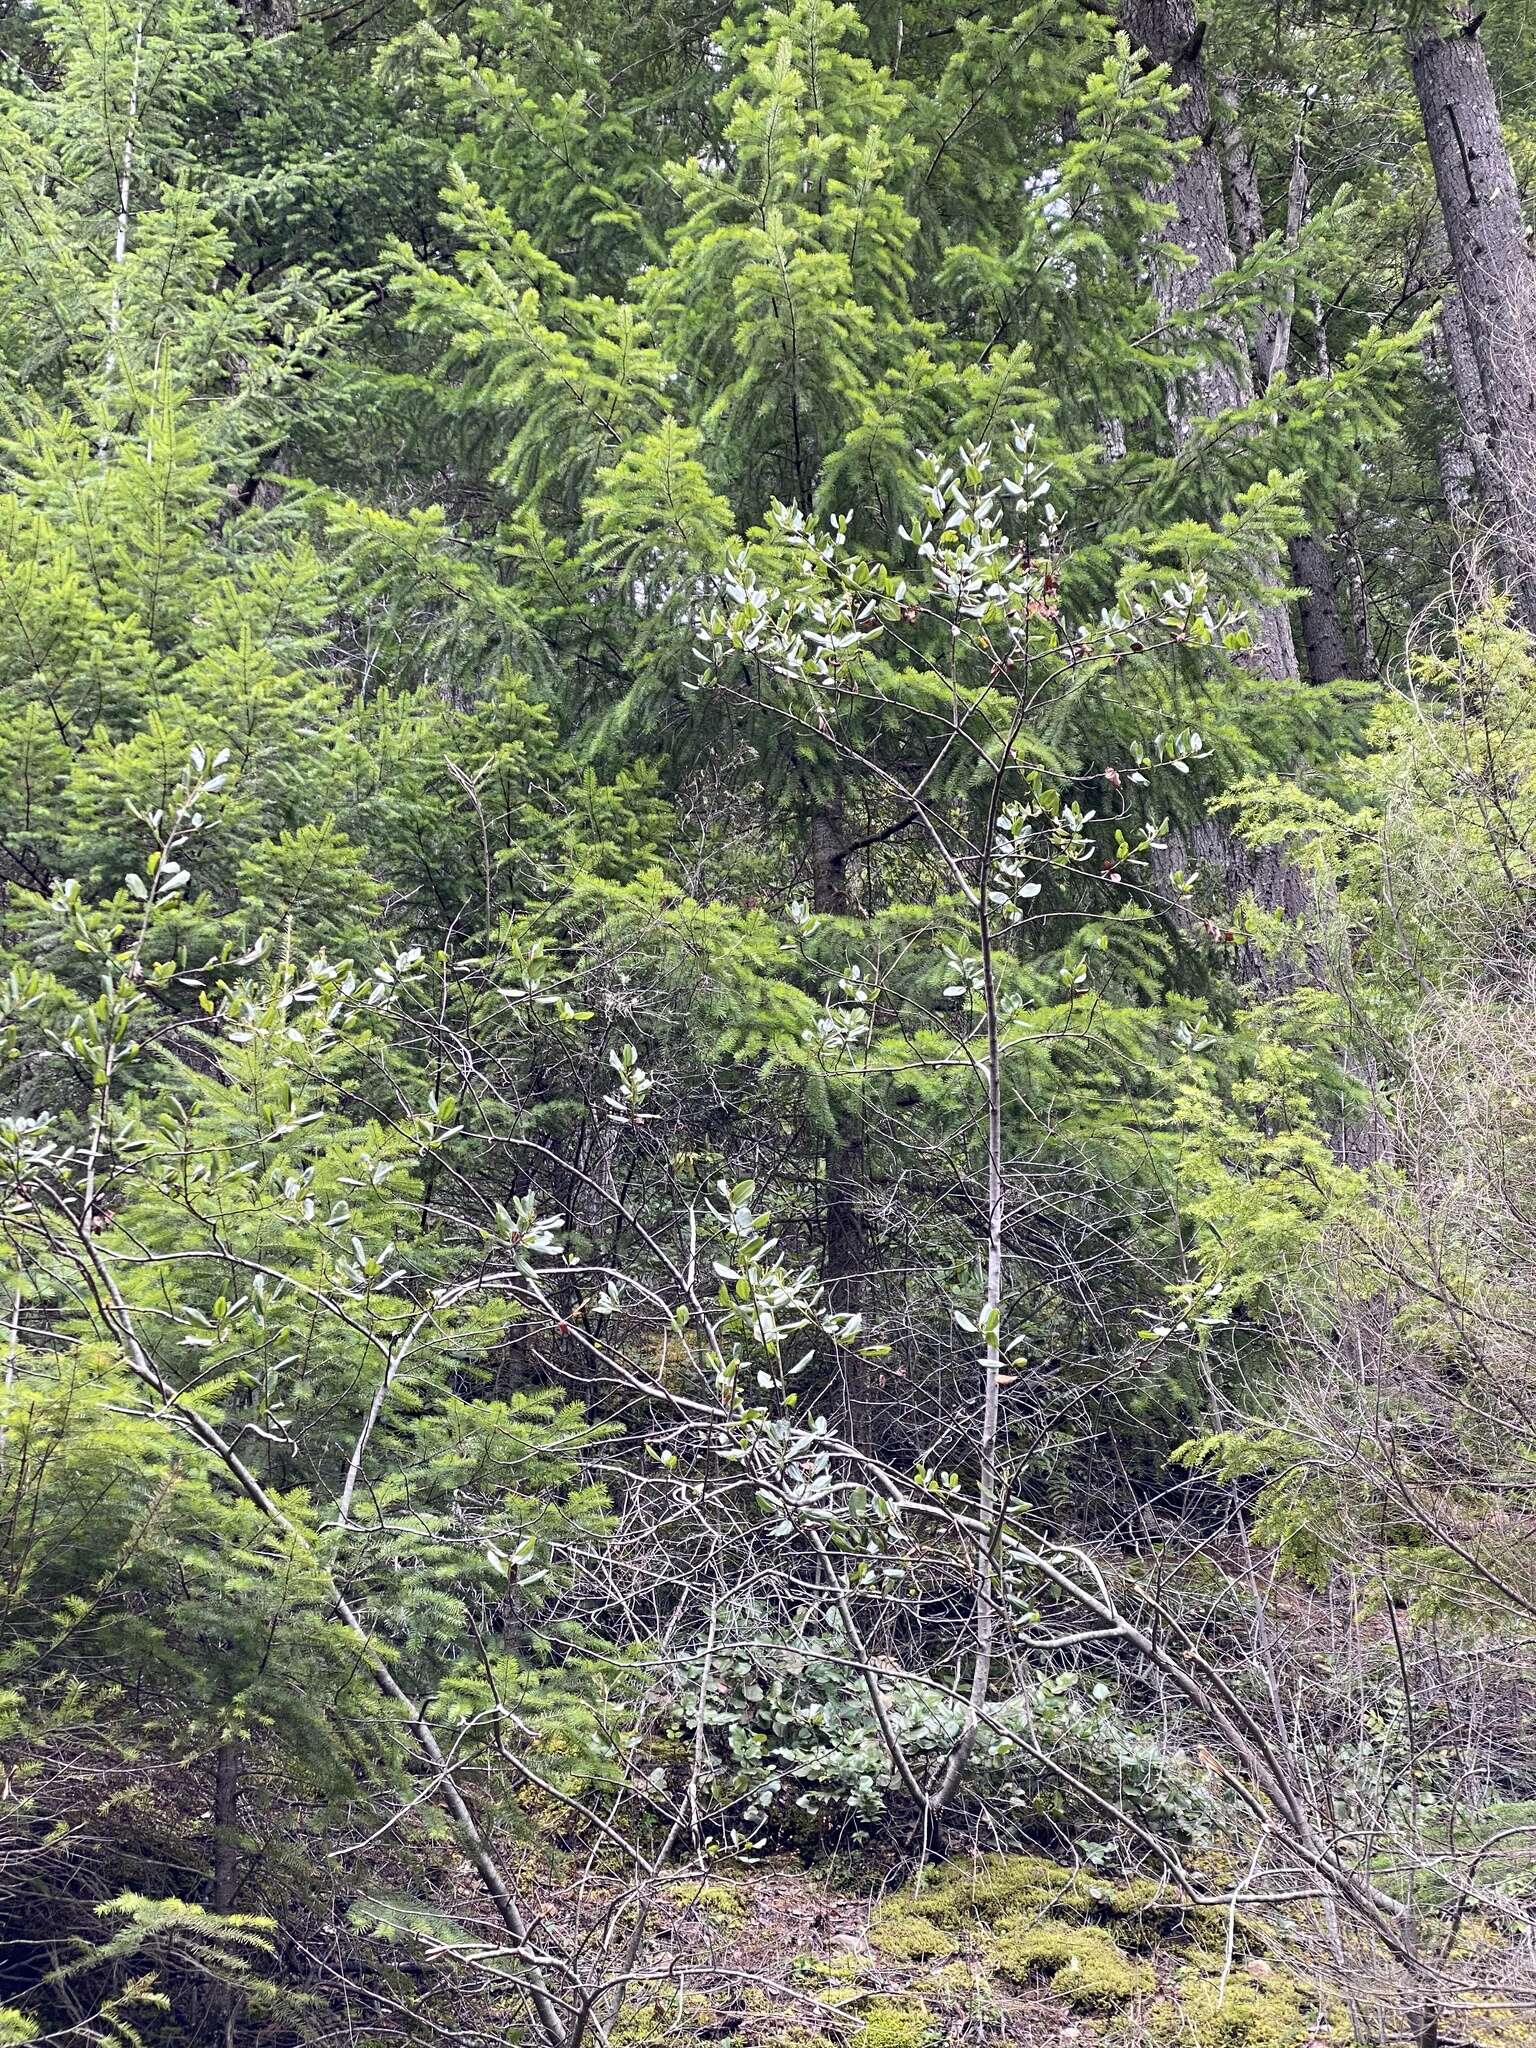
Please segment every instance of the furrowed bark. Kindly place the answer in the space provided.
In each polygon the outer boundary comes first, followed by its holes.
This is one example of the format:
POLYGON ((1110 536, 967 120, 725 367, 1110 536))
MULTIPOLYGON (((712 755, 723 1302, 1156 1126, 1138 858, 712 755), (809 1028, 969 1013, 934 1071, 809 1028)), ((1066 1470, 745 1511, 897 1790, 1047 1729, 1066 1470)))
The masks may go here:
MULTIPOLYGON (((1234 245, 1240 255, 1250 255, 1265 238, 1263 210, 1255 165, 1240 126, 1234 94, 1224 89, 1220 96, 1221 114, 1220 135, 1231 200, 1234 245)), ((1279 306, 1266 308, 1260 318, 1253 349, 1257 389, 1266 391, 1276 375, 1287 369, 1296 290, 1290 284, 1279 306)), ((1294 140, 1287 193, 1286 238, 1288 246, 1295 247, 1305 223, 1309 188, 1300 126, 1294 140)))
MULTIPOLYGON (((1173 138, 1197 142, 1155 197, 1175 210, 1163 236, 1195 259, 1188 266, 1164 266, 1159 289, 1165 315, 1189 315, 1202 305, 1215 278, 1232 268, 1233 254, 1218 156, 1210 143, 1211 111, 1205 71, 1200 54, 1204 31, 1196 22, 1193 0, 1122 0, 1120 24, 1152 63, 1168 65, 1172 81, 1184 95, 1169 125, 1173 138)), ((1246 403, 1252 393, 1238 338, 1220 318, 1214 323, 1229 352, 1202 364, 1185 388, 1170 393, 1169 414, 1177 438, 1185 439, 1195 422, 1246 403)))
MULTIPOLYGON (((1233 251, 1219 157, 1211 141, 1212 120, 1208 84, 1200 52, 1205 28, 1196 22, 1193 0, 1122 0, 1119 19, 1126 33, 1153 63, 1166 64, 1183 96, 1169 128, 1174 137, 1197 142, 1155 197, 1175 209, 1164 238, 1195 258, 1188 266, 1161 266, 1159 292, 1165 318, 1183 318, 1202 306, 1215 279, 1233 267, 1233 251)), ((1226 349, 1201 364, 1185 385, 1169 391, 1169 417, 1177 441, 1187 440, 1198 421, 1244 405, 1254 395, 1244 337, 1217 313, 1210 324, 1226 349)), ((1295 680, 1300 672, 1287 607, 1273 604, 1260 607, 1254 617, 1254 646, 1244 664, 1258 674, 1295 680)))
POLYGON ((298 26, 301 0, 237 0, 236 10, 242 27, 250 34, 266 41, 291 32, 298 26))
POLYGON ((236 1895, 238 1842, 237 1829, 240 1754, 238 1744, 227 1738, 220 1742, 215 1753, 215 1780, 213 1810, 213 1829, 212 1905, 216 1912, 227 1913, 233 1910, 236 1895))
POLYGON ((1293 580, 1300 590, 1299 609, 1308 678, 1314 684, 1328 683, 1352 673, 1349 651, 1339 607, 1333 565, 1327 548, 1313 533, 1294 536, 1287 545, 1293 580))
MULTIPOLYGON (((1313 532, 1293 537, 1286 546, 1292 581, 1300 589, 1299 612, 1307 675, 1313 684, 1327 683, 1349 674, 1351 665, 1331 562, 1326 546, 1313 532)), ((1248 257, 1265 238, 1260 190, 1252 156, 1240 127, 1233 96, 1222 93, 1221 137, 1231 195, 1235 243, 1240 254, 1248 257)), ((1282 305, 1265 310, 1253 340, 1256 385, 1262 392, 1288 368, 1294 309, 1294 285, 1288 287, 1282 305)), ((1305 223, 1308 183, 1299 127, 1293 146, 1287 197, 1286 240, 1294 247, 1305 223)))
MULTIPOLYGON (((1486 415, 1485 510, 1497 536, 1512 605, 1519 622, 1536 632, 1536 313, 1536 276, 1511 159, 1502 134, 1494 86, 1476 29, 1480 16, 1454 33, 1425 36, 1410 51, 1411 65, 1459 296, 1486 415)), ((1477 422, 1466 414, 1468 445, 1476 446, 1477 422)))
POLYGON ((1483 605, 1492 593, 1492 554, 1500 555, 1499 574, 1505 575, 1501 548, 1491 548, 1483 531, 1490 467, 1487 411, 1465 311, 1458 292, 1449 292, 1425 349, 1428 366, 1446 401, 1442 425, 1435 442, 1437 470, 1456 545, 1458 571, 1467 577, 1474 600, 1483 605))
POLYGON ((1479 500, 1486 501, 1491 464, 1488 414, 1464 303, 1457 292, 1449 293, 1440 311, 1434 355, 1443 364, 1463 429, 1459 445, 1452 434, 1441 436, 1440 448, 1454 451, 1441 460, 1449 463, 1455 477, 1456 507, 1470 515, 1479 500))

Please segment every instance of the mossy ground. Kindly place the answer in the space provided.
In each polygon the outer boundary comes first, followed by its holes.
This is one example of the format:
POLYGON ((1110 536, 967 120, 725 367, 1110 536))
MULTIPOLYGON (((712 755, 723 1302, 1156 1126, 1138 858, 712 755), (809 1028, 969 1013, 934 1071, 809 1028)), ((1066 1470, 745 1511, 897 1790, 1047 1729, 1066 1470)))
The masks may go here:
POLYGON ((1103 1920, 1139 1927, 1166 1928, 1178 1924, 1184 1909, 1168 1886, 1147 1878, 1116 1879, 1084 1868, 1070 1868, 1037 1856, 993 1856, 947 1865, 910 1896, 910 1907, 938 1926, 954 1927, 977 1923, 993 1927, 1003 1919, 1028 1914, 1076 1921, 1103 1920))
POLYGON ((1260 1930, 1218 1912, 1188 1907, 1160 1881, 1065 1867, 1039 1856, 995 1856, 941 1867, 875 1904, 811 1880, 797 1865, 760 1866, 725 1881, 672 1887, 668 1895, 667 1947, 709 1992, 658 2002, 618 2030, 619 2048, 707 2042, 711 2048, 946 2048, 946 2044, 1013 2043, 1028 2048, 1314 2048, 1341 2036, 1312 1987, 1264 1954, 1260 1930))
POLYGON ((1147 1964, 1132 1963, 1111 1936, 1100 1928, 1057 1921, 1032 1922, 1020 1915, 1003 1923, 990 1947, 992 1969, 1010 1983, 1021 1987, 1045 1980, 1068 2005, 1085 2012, 1112 2012, 1157 1989, 1156 1975, 1147 1964))
POLYGON ((905 1895, 881 1907, 870 1919, 869 1944, 880 1955, 897 1962, 914 1962, 946 1960, 955 1956, 959 1945, 955 1935, 916 1908, 909 1896, 905 1895))
POLYGON ((1315 1997, 1308 1997, 1304 1987, 1283 1973, 1273 1972, 1258 1978, 1242 1966, 1228 1971, 1218 1959, 1206 1958, 1178 1972, 1172 1997, 1161 2002, 1150 2016, 1148 2032, 1154 2042, 1198 2048, 1299 2048, 1300 2043, 1325 2038, 1331 2031, 1315 1997))
POLYGON ((928 2048, 942 2039, 945 2030, 927 2001, 914 1997, 880 1996, 869 2000, 864 2008, 860 2048, 928 2048))
POLYGON ((717 1928, 728 1929, 741 1926, 751 1913, 750 1895, 741 1885, 718 1882, 681 1883, 668 1888, 668 1899, 674 1906, 684 1912, 697 1914, 717 1928))

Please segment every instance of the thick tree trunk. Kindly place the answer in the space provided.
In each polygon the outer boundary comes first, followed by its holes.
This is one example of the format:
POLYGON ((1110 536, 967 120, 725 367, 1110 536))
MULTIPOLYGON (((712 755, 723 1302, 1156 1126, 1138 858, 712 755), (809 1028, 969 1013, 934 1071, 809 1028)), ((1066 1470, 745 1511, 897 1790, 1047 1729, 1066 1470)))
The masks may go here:
POLYGON ((1477 605, 1485 604, 1492 593, 1496 554, 1499 580, 1508 580, 1502 549, 1485 533, 1484 508, 1488 505, 1490 465, 1487 412, 1472 342, 1460 296, 1453 290, 1443 303, 1437 324, 1426 345, 1426 358, 1433 378, 1450 402, 1443 406, 1441 427, 1435 442, 1437 470, 1456 545, 1456 581, 1465 580, 1477 605))
POLYGON ((300 0, 237 0, 237 12, 242 25, 252 34, 263 39, 269 39, 291 32, 298 24, 300 0))
MULTIPOLYGON (((1205 71, 1200 54, 1204 28, 1196 22, 1193 0, 1121 0, 1120 23, 1131 40, 1154 63, 1167 65, 1183 96, 1169 127, 1174 138, 1198 142, 1155 197, 1174 211, 1163 236, 1194 259, 1189 265, 1162 267, 1159 293, 1166 313, 1184 315, 1199 308, 1215 278, 1232 267, 1233 257, 1219 159, 1210 144, 1211 112, 1205 71)), ((1188 385, 1170 393, 1169 410, 1176 437, 1185 438, 1195 422, 1245 403, 1251 394, 1240 344, 1229 323, 1217 316, 1214 323, 1232 355, 1204 363, 1188 385)))
MULTIPOLYGON (((1325 544, 1310 532, 1294 538, 1287 545, 1292 580, 1300 590, 1299 609, 1307 674, 1313 685, 1329 682, 1348 674, 1351 666, 1331 563, 1325 544)), ((1231 196, 1235 243, 1240 254, 1250 255, 1265 237, 1261 197, 1253 159, 1240 128, 1233 98, 1222 94, 1222 142, 1231 196)), ((1254 364, 1258 389, 1265 390, 1288 366, 1294 311, 1294 288, 1281 306, 1265 310, 1254 339, 1254 364)), ((1305 223, 1308 183, 1299 129, 1293 148, 1287 195, 1286 238, 1294 246, 1305 223)))
POLYGON ((841 802, 834 800, 817 807, 812 816, 810 828, 812 881, 812 908, 817 915, 846 916, 849 910, 845 845, 846 836, 845 819, 841 802))
MULTIPOLYGON (((1482 477, 1485 509, 1498 538, 1512 601, 1520 621, 1536 632, 1536 313, 1536 276, 1510 156, 1503 137, 1488 63, 1473 24, 1457 33, 1425 37, 1411 51, 1412 70, 1461 304, 1486 416, 1486 474, 1482 477)), ((1467 438, 1476 458, 1478 423, 1467 418, 1467 438)))
POLYGON ((1299 610, 1308 678, 1314 685, 1331 682, 1351 673, 1349 649, 1340 612, 1332 560, 1325 545, 1312 532, 1293 537, 1287 545, 1293 580, 1300 590, 1299 610))
MULTIPOLYGON (((1234 95, 1224 90, 1220 97, 1222 154, 1226 165, 1235 248, 1246 257, 1266 238, 1262 202, 1253 158, 1239 124, 1234 95)), ((1287 369, 1294 312, 1294 289, 1291 285, 1280 305, 1266 308, 1260 317, 1253 347, 1257 389, 1267 391, 1275 376, 1287 369)), ((1294 248, 1305 222, 1309 189, 1300 127, 1294 141, 1287 193, 1286 240, 1294 248)))
POLYGON ((214 1912, 226 1914, 233 1910, 237 1888, 239 1761, 239 1748, 235 1742, 225 1739, 216 1748, 213 1812, 212 1901, 214 1912))
MULTIPOLYGON (((1164 237, 1195 259, 1186 266, 1161 266, 1159 292, 1165 316, 1182 316, 1202 305, 1215 278, 1233 267, 1233 252, 1219 158, 1211 142, 1211 108, 1201 49, 1205 29, 1196 21, 1193 0, 1121 0, 1119 20, 1128 37, 1154 62, 1168 65, 1173 82, 1185 91, 1170 128, 1175 137, 1196 140, 1198 146, 1185 157, 1172 178, 1153 196, 1175 210, 1164 237)), ((1230 352, 1205 361, 1186 384, 1169 391, 1169 417, 1177 441, 1186 439, 1197 421, 1245 404, 1253 396, 1244 337, 1217 312, 1211 324, 1230 352)), ((1283 606, 1263 606, 1254 618, 1255 644, 1246 664, 1259 674, 1295 679, 1299 673, 1288 610, 1283 606)))
POLYGON ((1441 308, 1433 355, 1444 367, 1462 427, 1459 443, 1453 432, 1441 437, 1441 449, 1454 449, 1448 464, 1453 474, 1454 510, 1473 513, 1478 500, 1487 501, 1491 466, 1488 413, 1465 308, 1458 293, 1450 293, 1441 308))
MULTIPOLYGON (((1461 545, 1477 519, 1481 501, 1476 460, 1469 445, 1470 437, 1447 427, 1436 436, 1435 451, 1437 472, 1452 528, 1461 545)), ((1435 349, 1432 360, 1443 360, 1444 350, 1435 349)))
POLYGON ((1361 554, 1353 525, 1347 520, 1341 525, 1341 556, 1349 602, 1349 608, 1356 655, 1356 673, 1363 678, 1374 678, 1378 671, 1370 624, 1368 597, 1361 554))

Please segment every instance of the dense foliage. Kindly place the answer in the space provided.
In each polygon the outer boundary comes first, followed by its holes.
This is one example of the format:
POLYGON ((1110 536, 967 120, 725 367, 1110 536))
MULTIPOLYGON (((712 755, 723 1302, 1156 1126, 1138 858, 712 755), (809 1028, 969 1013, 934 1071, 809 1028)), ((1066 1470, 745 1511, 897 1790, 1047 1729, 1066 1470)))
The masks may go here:
POLYGON ((0 2042, 765 2041, 1030 2038, 1033 1985, 1117 2038, 1267 2048, 1324 2037, 1518 2043, 1536 2022, 1536 1832, 1532 909, 1536 853, 1536 273, 1519 211, 1536 164, 1531 25, 1516 8, 1193 9, 1188 0, 1031 0, 1016 11, 795 0, 727 15, 623 0, 25 0, 0 21, 0 2042), (815 1927, 766 1960, 737 1937, 762 1874, 806 1900, 917 1888, 869 1924, 873 1952, 933 1979, 839 1976, 815 1927))

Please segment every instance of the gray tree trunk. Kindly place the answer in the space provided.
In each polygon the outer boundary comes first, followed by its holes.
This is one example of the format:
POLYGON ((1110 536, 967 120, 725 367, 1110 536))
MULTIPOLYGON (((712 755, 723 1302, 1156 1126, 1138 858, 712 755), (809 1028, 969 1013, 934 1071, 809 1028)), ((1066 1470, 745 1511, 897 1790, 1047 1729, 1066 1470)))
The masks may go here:
MULTIPOLYGON (((845 1310, 855 1306, 859 1283, 867 1264, 868 1236, 859 1200, 864 1168, 862 1136, 855 1128, 833 1140, 827 1152, 822 1276, 834 1305, 845 1310)), ((835 801, 817 809, 811 822, 813 909, 820 916, 848 917, 851 910, 845 846, 847 827, 842 804, 835 801)))
POLYGON ((240 1753, 238 1743, 226 1738, 216 1747, 213 1813, 212 1902, 215 1913, 228 1914, 233 1910, 237 1894, 238 1872, 238 1812, 240 1753))
POLYGON ((1300 590, 1299 609, 1308 678, 1314 684, 1329 683, 1353 672, 1338 600, 1333 564, 1327 547, 1311 532, 1291 538, 1287 545, 1293 580, 1300 590))
MULTIPOLYGON (((1220 96, 1222 153, 1226 166, 1235 247, 1240 255, 1249 256, 1266 237, 1261 196, 1253 158, 1239 124, 1234 94, 1224 89, 1220 96)), ((1287 369, 1294 311, 1294 286, 1289 287, 1281 304, 1263 310, 1252 345, 1258 390, 1266 391, 1276 375, 1287 369)), ((1288 246, 1294 247, 1305 225, 1309 188, 1300 126, 1293 145, 1287 200, 1285 233, 1288 246)))
POLYGON ((1476 603, 1486 603, 1496 583, 1509 581, 1503 547, 1484 525, 1490 466, 1487 413, 1471 338, 1460 296, 1453 290, 1443 303, 1437 324, 1425 346, 1432 381, 1445 395, 1441 426, 1435 441, 1436 464, 1456 546, 1456 577, 1465 580, 1476 603))
MULTIPOLYGON (((1169 130, 1175 137, 1195 139, 1198 146, 1186 156, 1171 179, 1153 195, 1174 210, 1164 238, 1195 258, 1189 265, 1160 267, 1159 295, 1165 316, 1188 315, 1203 304, 1216 277, 1233 268, 1233 251, 1219 158, 1211 142, 1211 107, 1201 51, 1204 30, 1196 21, 1193 0, 1121 0, 1119 22, 1129 37, 1153 62, 1168 65, 1173 83, 1185 89, 1169 130)), ((1246 404, 1253 394, 1245 341, 1233 322, 1214 311, 1209 325, 1227 349, 1203 363, 1186 384, 1169 392, 1169 417, 1177 440, 1186 439, 1197 421, 1246 404)), ((1261 607, 1254 618, 1255 644, 1245 664, 1259 674, 1295 679, 1299 671, 1288 610, 1279 604, 1261 607)))
POLYGON ((1443 304, 1432 346, 1432 358, 1444 369, 1462 427, 1459 437, 1452 431, 1441 437, 1441 448, 1452 451, 1440 458, 1453 474, 1453 509, 1471 513, 1488 494, 1491 464, 1488 415, 1477 360, 1463 302, 1457 292, 1451 292, 1443 304))
MULTIPOLYGON (((1503 138, 1491 75, 1474 24, 1453 34, 1424 37, 1411 50, 1411 65, 1458 290, 1486 416, 1484 506, 1497 536, 1516 616, 1536 632, 1536 309, 1536 277, 1511 160, 1503 138)), ((1477 459, 1476 417, 1467 419, 1467 440, 1477 459)))
POLYGON ((243 26, 252 34, 263 39, 270 39, 290 32, 297 27, 300 9, 300 0, 237 0, 237 12, 243 26))
MULTIPOLYGON (((1295 537, 1287 544, 1291 578, 1300 590, 1299 610, 1308 678, 1314 684, 1328 683, 1349 673, 1351 667, 1331 562, 1325 545, 1312 533, 1295 537)), ((1240 255, 1250 255, 1265 237, 1261 196, 1252 156, 1240 128, 1232 95, 1223 92, 1221 136, 1231 198, 1235 242, 1240 255)), ((1294 287, 1280 306, 1265 309, 1254 338, 1254 362, 1258 388, 1264 391, 1288 366, 1294 311, 1294 287)), ((1287 195, 1286 239, 1293 247, 1304 226, 1309 188, 1299 127, 1293 148, 1287 195)))
MULTIPOLYGON (((1166 314, 1188 315, 1202 305, 1215 278, 1232 267, 1233 257, 1219 160, 1209 141, 1211 113, 1205 70, 1199 54, 1204 31, 1196 21, 1193 0, 1121 0, 1120 23, 1131 40, 1154 63, 1168 65, 1173 83, 1184 94, 1169 126, 1173 137, 1199 143, 1153 197, 1174 210, 1163 237, 1195 260, 1185 266, 1165 265, 1160 272, 1159 295, 1166 314)), ((1231 354, 1203 364, 1189 384, 1170 393, 1169 414, 1177 438, 1185 438, 1196 421, 1246 403, 1251 394, 1240 338, 1218 313, 1210 323, 1231 354)))
MULTIPOLYGON (((1195 258, 1186 267, 1165 266, 1160 273, 1159 294, 1165 316, 1187 315, 1204 305, 1215 277, 1233 268, 1233 245, 1219 159, 1211 140, 1212 118, 1206 73, 1201 57, 1204 29, 1196 21, 1193 0, 1121 0, 1119 20, 1128 37, 1153 63, 1165 64, 1184 95, 1169 127, 1174 137, 1197 142, 1170 181, 1152 195, 1173 210, 1164 238, 1195 258)), ((1233 320, 1214 310, 1209 319, 1231 354, 1205 364, 1190 383, 1169 393, 1169 414, 1176 440, 1185 440, 1198 420, 1247 403, 1254 393, 1246 341, 1233 320)), ((1171 834, 1165 857, 1169 868, 1203 868, 1216 876, 1220 907, 1230 909, 1250 887, 1268 909, 1262 893, 1262 859, 1240 845, 1222 821, 1171 834)), ((1267 606, 1255 620, 1256 643, 1245 664, 1257 673, 1293 678, 1299 674, 1287 610, 1267 606)), ((1244 956, 1236 968, 1243 981, 1259 979, 1264 963, 1244 956)), ((1257 189, 1251 183, 1234 196, 1234 208, 1258 207, 1257 189)), ((1253 228, 1239 217, 1238 233, 1253 228)))
POLYGON ((1341 526, 1341 562, 1344 572, 1356 653, 1356 671, 1362 678, 1374 678, 1378 671, 1371 631, 1367 588, 1357 536, 1352 524, 1346 519, 1341 526))

